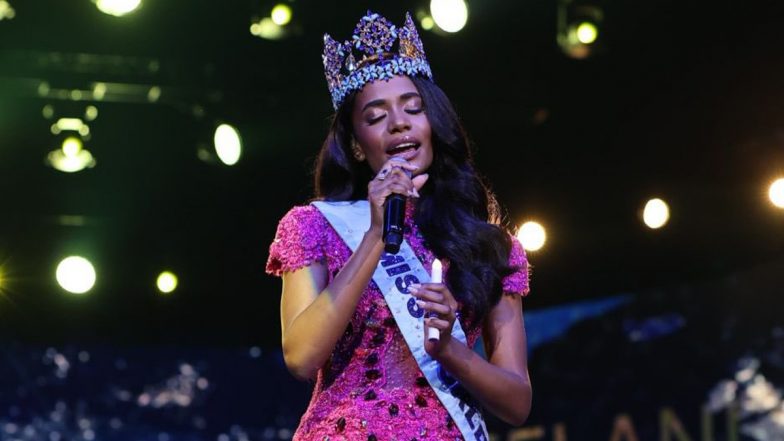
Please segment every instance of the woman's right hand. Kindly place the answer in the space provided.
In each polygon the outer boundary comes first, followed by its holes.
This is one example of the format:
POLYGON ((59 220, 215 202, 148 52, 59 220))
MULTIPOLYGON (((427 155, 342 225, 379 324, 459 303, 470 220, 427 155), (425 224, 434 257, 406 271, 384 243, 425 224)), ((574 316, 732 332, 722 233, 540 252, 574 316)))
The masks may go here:
POLYGON ((428 174, 423 174, 410 178, 405 172, 415 173, 418 167, 403 160, 393 158, 386 162, 381 168, 377 175, 372 179, 368 185, 368 199, 371 209, 371 220, 370 231, 381 234, 383 226, 383 222, 384 208, 387 197, 393 193, 400 194, 407 197, 419 197, 418 191, 424 185, 428 178, 428 174))

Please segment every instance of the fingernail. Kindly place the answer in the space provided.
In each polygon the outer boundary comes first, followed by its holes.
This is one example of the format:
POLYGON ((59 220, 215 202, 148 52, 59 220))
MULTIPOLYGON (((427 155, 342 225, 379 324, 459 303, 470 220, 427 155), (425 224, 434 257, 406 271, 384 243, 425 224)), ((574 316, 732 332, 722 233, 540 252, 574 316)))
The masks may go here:
POLYGON ((420 300, 416 300, 416 304, 421 308, 425 308, 424 307, 426 303, 424 301, 420 300))
POLYGON ((419 289, 413 286, 410 286, 408 289, 409 292, 415 294, 419 292, 419 289))
POLYGON ((413 188, 412 190, 414 197, 419 198, 420 196, 416 188, 413 188))

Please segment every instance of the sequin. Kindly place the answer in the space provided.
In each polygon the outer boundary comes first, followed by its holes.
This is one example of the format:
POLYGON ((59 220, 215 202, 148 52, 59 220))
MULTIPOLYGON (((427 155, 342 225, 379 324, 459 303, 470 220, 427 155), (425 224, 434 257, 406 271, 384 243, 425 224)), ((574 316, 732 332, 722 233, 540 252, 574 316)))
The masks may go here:
POLYGON ((399 409, 398 405, 393 403, 394 404, 390 404, 389 409, 389 414, 392 416, 397 416, 399 413, 399 409))
POLYGON ((377 441, 377 437, 373 434, 372 434, 367 437, 367 441, 377 441))
POLYGON ((339 432, 344 430, 346 425, 346 421, 345 417, 341 417, 337 420, 336 424, 336 428, 339 432))
MULTIPOLYGON (((372 434, 379 439, 419 439, 423 427, 429 439, 462 439, 454 422, 450 425, 447 413, 416 364, 381 294, 372 282, 361 296, 346 331, 338 342, 329 362, 318 371, 312 399, 294 435, 294 441, 322 439, 324 433, 335 433, 345 421, 340 437, 356 440, 372 434), (364 389, 362 385, 367 383, 369 370, 375 370, 373 384, 373 389, 364 389), (398 415, 393 415, 392 404, 398 405, 398 415), (379 413, 379 404, 386 403, 379 413), (368 327, 368 323, 374 323, 375 328, 368 327)), ((327 266, 331 281, 351 256, 351 252, 314 206, 294 207, 280 222, 266 267, 270 274, 279 275, 319 262, 327 266)), ((518 265, 521 269, 504 279, 504 289, 511 292, 527 292, 528 281, 527 264, 523 250, 513 247, 510 257, 510 265, 518 265)), ((414 204, 407 204, 406 222, 410 229, 405 238, 428 271, 434 256, 426 247, 413 220, 414 204)), ((469 345, 473 346, 480 336, 481 324, 464 325, 469 345)))
POLYGON ((379 379, 381 375, 379 371, 375 369, 370 369, 372 370, 367 370, 365 374, 366 378, 370 380, 374 380, 379 379))

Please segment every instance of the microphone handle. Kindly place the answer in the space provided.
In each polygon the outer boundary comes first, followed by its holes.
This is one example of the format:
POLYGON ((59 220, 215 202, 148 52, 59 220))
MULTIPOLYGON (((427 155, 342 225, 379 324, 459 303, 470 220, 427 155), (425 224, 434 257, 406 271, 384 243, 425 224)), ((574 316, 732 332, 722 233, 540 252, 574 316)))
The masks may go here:
POLYGON ((385 246, 385 252, 392 254, 397 254, 402 243, 404 235, 403 232, 405 213, 406 198, 402 195, 398 194, 393 194, 387 197, 385 206, 383 232, 382 236, 385 246))

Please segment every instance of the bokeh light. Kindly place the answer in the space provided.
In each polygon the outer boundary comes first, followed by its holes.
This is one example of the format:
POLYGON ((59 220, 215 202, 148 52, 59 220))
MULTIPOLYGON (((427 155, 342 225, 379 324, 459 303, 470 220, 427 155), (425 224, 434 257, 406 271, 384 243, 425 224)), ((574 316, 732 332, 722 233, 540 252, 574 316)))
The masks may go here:
POLYGON ((668 205, 661 199, 655 198, 648 201, 645 206, 643 212, 643 221, 650 229, 657 229, 663 227, 668 222, 670 215, 670 211, 668 205))
POLYGON ((591 44, 595 42, 598 36, 598 30, 596 26, 592 23, 588 22, 582 22, 577 28, 576 32, 577 38, 581 43, 586 44, 591 44))
POLYGON ((285 26, 291 21, 292 17, 292 12, 291 8, 287 5, 283 4, 278 4, 272 9, 271 14, 271 18, 274 23, 279 26, 285 26))
POLYGON ((466 24, 468 16, 467 6, 464 0, 431 0, 430 7, 431 16, 439 28, 447 32, 452 33, 460 31, 466 24))
POLYGON ((171 293, 176 289, 178 284, 178 280, 177 276, 173 273, 169 271, 164 271, 160 273, 156 281, 156 284, 159 291, 165 294, 171 293))
POLYGON ((223 163, 230 166, 236 164, 241 156, 242 146, 242 142, 238 130, 229 124, 221 124, 216 129, 214 135, 214 144, 217 155, 223 163))
POLYGON ((62 151, 64 155, 68 158, 73 158, 77 157, 79 153, 82 149, 83 145, 82 141, 78 138, 74 137, 67 137, 63 142, 62 147, 62 151))
POLYGON ((96 279, 96 273, 92 264, 85 258, 78 256, 69 256, 61 261, 58 265, 56 271, 56 279, 59 285, 65 290, 71 293, 78 294, 82 294, 87 292, 94 286, 96 279))
POLYGON ((285 35, 284 28, 275 23, 270 17, 266 17, 257 22, 251 23, 250 30, 251 34, 269 40, 277 40, 282 39, 285 35))
POLYGON ((771 201, 775 206, 780 208, 784 208, 784 178, 779 178, 771 184, 769 190, 768 194, 771 201))
POLYGON ((529 221, 521 225, 517 233, 517 238, 521 243, 523 247, 526 251, 536 251, 541 249, 544 245, 546 241, 546 232, 543 226, 537 222, 533 221, 529 221))
POLYGON ((137 9, 141 4, 141 0, 95 0, 97 8, 102 12, 106 14, 118 17, 123 16, 132 12, 137 9))
POLYGON ((420 24, 423 30, 427 30, 428 31, 433 29, 435 25, 435 23, 432 17, 430 16, 426 16, 421 19, 420 24))

